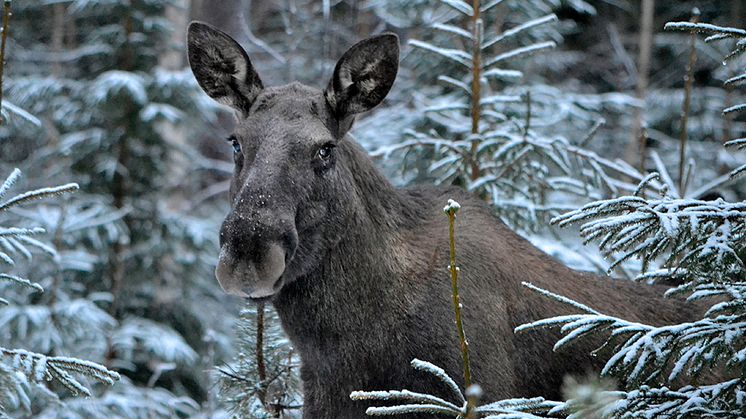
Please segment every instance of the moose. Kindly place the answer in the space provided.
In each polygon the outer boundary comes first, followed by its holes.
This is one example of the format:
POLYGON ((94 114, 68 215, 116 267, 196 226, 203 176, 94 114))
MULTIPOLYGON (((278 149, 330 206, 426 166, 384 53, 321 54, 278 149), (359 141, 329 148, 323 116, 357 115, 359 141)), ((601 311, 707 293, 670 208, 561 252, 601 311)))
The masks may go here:
POLYGON ((234 149, 235 168, 230 187, 231 209, 220 229, 220 252, 215 274, 221 287, 227 292, 254 301, 272 302, 286 332, 300 356, 305 418, 364 418, 367 404, 349 399, 353 390, 406 389, 438 395, 449 394, 436 379, 410 368, 411 359, 421 358, 441 367, 456 380, 463 375, 451 304, 451 290, 446 268, 449 262, 448 225, 441 208, 450 197, 461 203, 457 234, 464 322, 471 349, 473 380, 484 388, 483 400, 540 396, 558 400, 564 375, 583 374, 600 367, 605 360, 588 355, 599 342, 589 342, 558 353, 551 351, 559 332, 516 334, 512 331, 520 324, 569 312, 567 308, 520 285, 523 280, 586 303, 606 313, 635 321, 672 321, 691 316, 679 301, 661 298, 661 289, 574 271, 547 255, 503 224, 482 200, 454 187, 419 186, 397 189, 388 181, 361 147, 347 136, 356 115, 379 105, 392 87, 399 67, 399 42, 396 34, 375 35, 352 46, 337 62, 330 81, 322 91, 296 82, 277 87, 265 87, 243 48, 228 35, 207 24, 193 21, 188 28, 188 60, 197 82, 208 96, 236 110, 237 124, 229 139, 234 149))

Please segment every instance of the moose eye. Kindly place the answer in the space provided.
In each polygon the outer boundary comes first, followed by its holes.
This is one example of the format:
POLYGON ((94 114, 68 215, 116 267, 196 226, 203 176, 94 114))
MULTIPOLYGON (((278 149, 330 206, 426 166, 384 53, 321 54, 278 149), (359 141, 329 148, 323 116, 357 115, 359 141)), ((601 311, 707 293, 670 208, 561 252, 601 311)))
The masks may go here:
POLYGON ((332 152, 332 151, 335 146, 334 144, 329 143, 324 145, 318 150, 318 155, 322 160, 326 160, 331 156, 332 152))
POLYGON ((241 152, 241 146, 240 144, 235 136, 230 136, 227 140, 230 142, 233 148, 235 154, 237 154, 241 152))

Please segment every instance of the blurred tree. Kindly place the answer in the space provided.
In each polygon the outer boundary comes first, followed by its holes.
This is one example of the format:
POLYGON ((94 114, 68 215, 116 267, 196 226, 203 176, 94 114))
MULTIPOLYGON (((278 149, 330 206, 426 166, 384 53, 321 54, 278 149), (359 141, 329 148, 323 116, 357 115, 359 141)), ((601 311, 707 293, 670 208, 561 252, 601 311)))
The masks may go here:
MULTIPOLYGON (((219 212, 184 199, 199 192, 207 183, 201 174, 220 170, 213 161, 203 158, 183 139, 200 121, 214 119, 216 108, 198 89, 189 71, 160 68, 159 64, 171 50, 183 55, 183 45, 170 43, 172 23, 166 17, 166 8, 180 5, 174 1, 103 2, 82 0, 54 3, 35 1, 18 4, 12 40, 20 52, 9 59, 10 75, 7 92, 12 102, 32 112, 42 123, 38 128, 14 116, 4 133, 7 142, 29 142, 33 145, 23 166, 35 169, 32 185, 54 179, 75 179, 83 192, 71 204, 42 206, 18 214, 52 231, 60 257, 52 263, 35 265, 35 271, 48 272, 47 292, 41 298, 29 296, 26 305, 4 310, 4 343, 25 342, 32 350, 49 355, 61 353, 83 356, 122 373, 122 381, 110 389, 100 389, 88 400, 63 398, 64 404, 54 403, 40 392, 29 406, 34 417, 57 417, 64 411, 68 417, 170 417, 195 413, 211 396, 209 367, 232 350, 228 338, 234 318, 226 308, 227 299, 215 284, 211 267, 215 258, 219 212)), ((205 409, 216 407, 214 403, 205 403, 205 409)))
MULTIPOLYGON (((81 375, 94 380, 111 385, 120 378, 118 374, 96 363, 64 356, 51 356, 22 349, 11 349, 0 346, 0 416, 20 408, 30 411, 29 387, 33 385, 39 386, 46 381, 53 385, 60 385, 68 392, 74 395, 91 395, 90 390, 76 379, 75 375, 81 375)), ((18 255, 31 260, 32 256, 31 249, 37 249, 56 258, 57 254, 53 248, 33 237, 45 232, 39 227, 31 228, 5 225, 0 227, 0 261, 5 265, 15 266, 18 255)), ((56 187, 38 189, 7 198, 0 206, 0 214, 5 219, 10 211, 29 202, 77 190, 77 184, 69 184, 56 187)), ((2 272, 0 278, 3 282, 29 289, 35 292, 45 292, 40 284, 14 274, 2 272)), ((14 326, 13 312, 23 312, 27 307, 15 303, 22 299, 23 293, 13 293, 13 303, 4 298, 0 298, 0 305, 9 305, 4 321, 4 327, 14 326)), ((21 172, 16 168, 0 186, 0 199, 5 198, 9 191, 20 178, 21 172)), ((63 314, 54 318, 65 327, 71 326, 71 321, 63 314)), ((88 326, 99 327, 103 326, 95 319, 89 318, 91 322, 88 326)), ((49 392, 50 398, 56 401, 56 397, 49 392)), ((101 319, 104 323, 108 320, 104 315, 101 319)), ((5 16, 11 11, 6 6, 5 16)), ((9 220, 2 220, 4 224, 9 220)), ((44 317, 44 313, 37 313, 44 317)))

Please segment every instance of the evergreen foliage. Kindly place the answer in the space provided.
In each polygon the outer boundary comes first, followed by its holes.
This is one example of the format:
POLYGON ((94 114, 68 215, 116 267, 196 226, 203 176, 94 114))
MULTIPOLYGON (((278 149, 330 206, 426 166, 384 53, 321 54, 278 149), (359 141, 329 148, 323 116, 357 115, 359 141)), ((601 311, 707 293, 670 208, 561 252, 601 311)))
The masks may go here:
POLYGON ((31 1, 17 4, 10 36, 16 48, 9 51, 6 95, 17 108, 27 110, 37 121, 12 111, 0 138, 4 150, 25 150, 23 167, 36 173, 30 186, 49 178, 78 181, 81 192, 73 202, 16 210, 13 218, 40 225, 52 235, 57 258, 33 266, 47 292, 40 296, 14 293, 16 304, 0 310, 3 344, 23 347, 54 360, 62 354, 90 359, 122 374, 122 379, 113 387, 92 387, 90 399, 71 398, 72 392, 60 391, 60 400, 37 388, 29 398, 28 408, 13 415, 84 417, 165 417, 184 416, 216 409, 209 368, 231 352, 229 337, 234 318, 226 308, 227 297, 215 286, 211 267, 215 258, 219 212, 206 205, 193 209, 186 206, 182 197, 197 193, 207 182, 200 177, 214 166, 188 143, 188 134, 202 121, 213 120, 218 109, 200 92, 190 73, 182 68, 171 70, 162 65, 163 56, 173 51, 181 54, 181 46, 170 43, 171 23, 165 17, 166 8, 174 6, 170 1, 106 2, 94 1, 51 2, 31 1), (51 15, 52 25, 38 26, 51 15))
MULTIPOLYGON (((50 356, 21 349, 10 349, 0 346, 0 416, 19 408, 30 409, 29 386, 51 381, 58 383, 75 395, 82 394, 90 397, 91 391, 80 382, 76 375, 82 375, 97 381, 112 385, 120 378, 118 374, 96 363, 64 356, 50 356)), ((21 257, 32 260, 32 249, 40 250, 53 258, 58 256, 55 249, 33 237, 45 233, 45 229, 38 227, 30 228, 26 227, 0 225, 0 262, 10 268, 16 265, 16 258, 21 257)), ((16 168, 0 186, 0 200, 4 200, 0 205, 0 220, 4 224, 9 221, 9 211, 33 201, 57 196, 77 190, 79 185, 73 183, 54 187, 36 189, 5 199, 10 190, 21 176, 21 171, 16 168)), ((0 280, 18 286, 24 287, 34 292, 44 292, 42 285, 20 276, 0 272, 0 280)), ((3 314, 24 309, 1 297, 0 304, 8 306, 3 314)), ((7 316, 0 316, 1 322, 6 329, 9 325, 7 316)))
MULTIPOLYGON (((735 62, 738 58, 743 57, 746 50, 746 30, 732 27, 725 27, 704 23, 680 22, 670 22, 665 25, 666 30, 688 31, 707 34, 705 42, 731 41, 734 45, 730 53, 725 56, 723 64, 730 62, 735 62)), ((730 88, 741 86, 746 82, 746 67, 744 67, 743 72, 729 78, 724 82, 724 86, 730 88)), ((726 108, 721 112, 726 116, 746 112, 746 103, 737 103, 726 108)), ((746 147, 746 138, 738 138, 736 139, 731 139, 724 145, 735 147, 739 149, 746 147)), ((746 172, 746 163, 732 171, 730 176, 735 177, 746 172)))
MULTIPOLYGON (((614 347, 614 352, 601 373, 621 378, 625 389, 608 393, 612 402, 593 410, 601 417, 659 416, 674 417, 741 417, 746 408, 746 344, 743 321, 746 305, 744 279, 746 202, 729 203, 721 199, 709 201, 672 197, 664 193, 662 197, 643 197, 646 183, 659 175, 653 174, 640 184, 634 195, 595 202, 553 219, 560 225, 581 224, 581 234, 587 242, 598 240, 601 251, 614 258, 611 268, 635 256, 642 261, 642 271, 637 279, 643 281, 665 281, 677 284, 665 294, 688 294, 688 301, 711 301, 704 318, 687 323, 657 327, 628 321, 607 315, 554 293, 525 284, 550 298, 569 304, 583 313, 541 320, 517 327, 516 332, 557 326, 565 336, 557 342, 554 349, 558 349, 597 332, 609 337, 604 346, 614 347), (681 386, 681 379, 690 384, 681 386)), ((665 25, 670 30, 702 31, 710 34, 708 41, 734 38, 734 49, 727 59, 742 54, 746 31, 700 23, 675 22, 665 25)), ((576 401, 571 400, 557 408, 588 414, 588 409, 576 401)), ((739 104, 725 109, 724 114, 738 110, 739 104)), ((742 167, 730 173, 734 176, 744 171, 742 167)))
POLYGON ((218 368, 221 378, 221 396, 231 407, 231 413, 240 417, 263 418, 294 416, 299 413, 303 401, 299 374, 300 360, 281 328, 275 311, 267 307, 250 307, 243 310, 239 321, 238 342, 241 350, 233 363, 218 368))
MULTIPOLYGON (((374 153, 387 157, 394 153, 403 153, 406 167, 409 160, 417 161, 413 168, 421 167, 423 159, 427 161, 426 170, 439 183, 459 184, 487 199, 501 217, 516 227, 535 232, 551 217, 570 208, 567 203, 577 196, 600 196, 633 189, 634 185, 618 180, 630 175, 639 181, 643 176, 623 162, 604 159, 585 148, 604 122, 587 108, 601 108, 609 99, 564 95, 539 84, 519 89, 508 87, 524 78, 524 72, 516 68, 517 61, 535 54, 540 55, 556 47, 556 41, 546 37, 561 38, 549 28, 559 20, 551 11, 552 2, 518 2, 504 1, 484 2, 442 1, 454 12, 445 14, 431 26, 449 46, 443 47, 430 42, 411 40, 410 45, 434 54, 452 65, 445 68, 449 72, 438 76, 438 81, 448 86, 447 93, 433 100, 425 110, 430 124, 423 130, 405 129, 406 138, 398 143, 379 148, 374 153), (555 127, 558 118, 573 119, 587 134, 571 142, 555 127), (505 29, 500 22, 515 20, 515 16, 527 15, 531 18, 505 29), (558 101, 567 108, 567 112, 557 113, 558 101), (485 37, 485 33, 497 34, 485 37)), ((592 11, 577 2, 576 6, 587 12, 592 11)))
POLYGON ((547 401, 540 397, 532 398, 508 399, 483 405, 470 409, 467 399, 478 395, 480 391, 478 385, 472 385, 463 393, 456 383, 441 368, 423 360, 415 359, 411 362, 413 368, 430 374, 442 381, 452 392, 455 401, 450 402, 438 397, 406 390, 394 391, 386 391, 354 392, 349 396, 354 400, 363 401, 398 402, 406 403, 391 406, 371 407, 366 410, 366 414, 372 416, 391 416, 412 413, 424 413, 461 418, 513 418, 527 419, 541 417, 534 415, 549 411, 560 403, 547 401))

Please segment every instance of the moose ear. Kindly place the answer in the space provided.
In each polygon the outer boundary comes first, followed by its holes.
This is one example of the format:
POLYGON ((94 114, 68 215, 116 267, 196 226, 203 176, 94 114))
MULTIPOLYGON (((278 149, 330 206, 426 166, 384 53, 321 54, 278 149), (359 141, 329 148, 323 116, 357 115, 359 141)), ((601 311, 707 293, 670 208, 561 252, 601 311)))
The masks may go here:
POLYGON ((366 39, 356 44, 346 51, 337 63, 332 77, 325 91, 326 100, 337 118, 341 120, 352 115, 369 110, 380 103, 385 97, 393 85, 398 70, 399 60, 399 40, 397 34, 387 33, 366 39))
POLYGON ((188 53, 188 60, 193 73, 200 86, 210 97, 239 111, 247 114, 254 100, 264 87, 246 52, 235 40, 225 33, 208 24, 196 21, 189 24, 187 37, 188 53))

